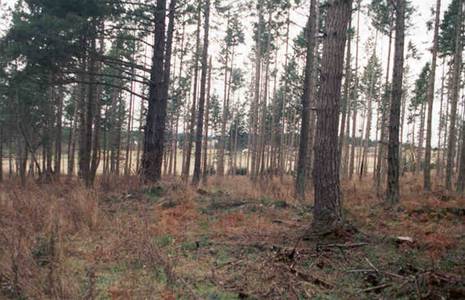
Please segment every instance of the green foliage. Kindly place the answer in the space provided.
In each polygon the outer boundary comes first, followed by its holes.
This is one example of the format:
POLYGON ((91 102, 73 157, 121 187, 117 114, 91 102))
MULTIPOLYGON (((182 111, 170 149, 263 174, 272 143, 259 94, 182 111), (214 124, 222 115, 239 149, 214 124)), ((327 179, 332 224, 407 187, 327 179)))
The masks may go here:
MULTIPOLYGON (((450 55, 454 53, 455 47, 456 37, 455 39, 458 13, 459 1, 457 0, 452 0, 449 5, 447 9, 444 13, 444 16, 440 25, 440 30, 438 43, 439 45, 439 52, 444 55, 450 55)), ((463 38, 463 28, 462 31, 462 44, 465 40, 463 38)))
MULTIPOLYGON (((372 24, 375 28, 384 34, 389 34, 390 30, 394 30, 395 16, 395 12, 394 1, 384 0, 372 0, 368 6, 368 14, 371 16, 372 24)), ((413 6, 411 1, 406 0, 406 28, 412 27, 413 25, 411 22, 413 14, 415 13, 415 9, 413 6)))
POLYGON ((416 117, 418 109, 427 102, 427 92, 430 73, 431 72, 430 67, 430 63, 426 63, 421 72, 418 78, 415 82, 414 95, 409 104, 409 109, 411 113, 409 117, 409 121, 412 122, 412 118, 416 117))
POLYGON ((364 71, 361 78, 360 83, 360 88, 362 92, 367 100, 370 96, 372 100, 377 101, 380 99, 380 92, 382 84, 381 82, 382 78, 383 71, 379 59, 374 52, 370 57, 367 64, 364 68, 364 71))

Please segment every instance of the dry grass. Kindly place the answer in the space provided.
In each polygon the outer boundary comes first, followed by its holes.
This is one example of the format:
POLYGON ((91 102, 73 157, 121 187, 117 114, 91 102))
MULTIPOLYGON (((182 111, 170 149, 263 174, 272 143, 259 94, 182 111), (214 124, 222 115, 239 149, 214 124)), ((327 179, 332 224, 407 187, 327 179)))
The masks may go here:
POLYGON ((253 184, 245 177, 212 179, 208 185, 197 190, 171 178, 159 186, 145 186, 135 177, 102 179, 98 189, 90 191, 75 182, 40 186, 32 184, 23 189, 14 182, 4 183, 0 190, 0 298, 50 299, 233 299, 248 297, 262 299, 341 299, 416 297, 427 295, 449 297, 462 295, 465 257, 464 220, 461 209, 465 208, 465 199, 444 193, 439 186, 432 194, 422 194, 419 179, 412 177, 404 178, 402 203, 396 208, 387 208, 373 194, 371 181, 343 183, 346 217, 359 231, 336 243, 345 243, 343 247, 327 245, 327 241, 302 241, 301 237, 311 222, 311 196, 306 203, 300 203, 293 198, 293 184, 290 178, 253 184), (398 242, 397 236, 410 236, 414 242, 398 242), (345 247, 355 243, 364 243, 359 247, 345 247))

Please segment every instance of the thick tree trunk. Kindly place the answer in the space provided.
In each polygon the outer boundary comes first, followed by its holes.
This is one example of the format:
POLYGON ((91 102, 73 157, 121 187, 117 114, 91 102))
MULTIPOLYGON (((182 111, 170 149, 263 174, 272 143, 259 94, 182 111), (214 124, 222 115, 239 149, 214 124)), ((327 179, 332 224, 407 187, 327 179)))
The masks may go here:
POLYGON ((165 22, 166 0, 157 0, 155 16, 155 23, 154 46, 150 78, 151 80, 149 90, 149 103, 144 138, 144 150, 142 160, 142 174, 145 180, 150 181, 159 181, 161 178, 161 172, 164 150, 165 121, 166 117, 166 99, 164 99, 164 72, 170 72, 164 69, 164 62, 168 57, 165 58, 165 22))
POLYGON ((307 175, 307 160, 312 159, 312 158, 308 156, 308 147, 310 146, 308 141, 310 133, 311 100, 314 94, 315 84, 314 72, 315 60, 316 32, 316 4, 317 6, 316 0, 311 0, 310 7, 310 11, 307 26, 307 35, 306 39, 307 43, 306 63, 305 72, 304 89, 302 97, 302 115, 299 150, 297 166, 297 173, 295 189, 296 196, 300 199, 304 199, 305 195, 305 190, 307 175))
POLYGON ((390 111, 389 134, 388 157, 388 169, 387 192, 386 198, 387 202, 391 204, 398 203, 400 199, 399 186, 399 156, 400 108, 402 99, 404 52, 405 18, 405 0, 396 0, 396 27, 394 63, 390 111))
POLYGON ((314 174, 315 200, 313 227, 314 231, 320 233, 333 231, 342 225, 343 221, 341 202, 341 194, 339 178, 338 145, 338 120, 341 95, 341 85, 344 62, 344 48, 346 41, 347 29, 351 13, 351 0, 335 0, 328 2, 328 8, 325 23, 325 38, 323 42, 323 54, 321 62, 321 81, 319 98, 317 104, 317 125, 315 149, 315 161, 314 174))

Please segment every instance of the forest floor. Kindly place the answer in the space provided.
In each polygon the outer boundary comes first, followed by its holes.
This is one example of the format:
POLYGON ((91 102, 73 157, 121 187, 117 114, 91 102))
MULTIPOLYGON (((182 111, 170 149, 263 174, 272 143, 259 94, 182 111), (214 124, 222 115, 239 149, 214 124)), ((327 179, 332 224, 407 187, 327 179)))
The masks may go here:
POLYGON ((134 178, 113 180, 110 185, 90 191, 73 182, 50 185, 30 185, 25 189, 10 181, 0 186, 0 299, 340 299, 465 299, 465 199, 448 194, 439 187, 431 194, 423 194, 419 179, 408 177, 402 180, 402 202, 396 208, 387 208, 374 194, 371 181, 344 183, 344 214, 353 229, 331 239, 307 241, 301 239, 311 223, 312 200, 302 204, 292 197, 292 183, 290 179, 281 184, 279 180, 255 185, 244 177, 213 179, 207 186, 197 190, 170 179, 157 186, 143 186, 134 178))

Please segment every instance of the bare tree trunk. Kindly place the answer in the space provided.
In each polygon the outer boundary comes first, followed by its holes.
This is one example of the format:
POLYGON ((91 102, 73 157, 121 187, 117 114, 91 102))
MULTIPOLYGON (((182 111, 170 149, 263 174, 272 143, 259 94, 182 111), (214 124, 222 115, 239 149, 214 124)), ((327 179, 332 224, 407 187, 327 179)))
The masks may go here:
POLYGON ((4 133, 3 124, 1 124, 0 127, 0 182, 4 181, 3 180, 3 145, 4 133))
POLYGON ((443 122, 445 121, 445 117, 443 115, 444 90, 445 88, 445 57, 443 58, 442 67, 443 67, 442 72, 441 82, 440 97, 440 108, 439 115, 438 138, 438 152, 436 166, 436 176, 441 177, 442 177, 443 165, 443 156, 444 150, 442 149, 443 145, 442 141, 443 135, 443 122))
POLYGON ((352 180, 354 172, 355 158, 356 145, 357 113, 358 98, 359 80, 358 70, 359 66, 359 53, 360 31, 360 0, 358 0, 357 4, 358 8, 357 17, 356 42, 355 68, 355 90, 356 88, 355 95, 353 101, 352 108, 353 112, 352 113, 353 122, 352 127, 352 146, 350 155, 349 170, 349 179, 352 180))
MULTIPOLYGON (((341 177, 343 178, 348 174, 344 173, 342 159, 343 152, 345 145, 348 141, 347 140, 348 136, 345 135, 346 131, 346 120, 350 115, 349 111, 350 93, 350 88, 352 71, 351 64, 351 36, 349 33, 347 44, 347 51, 346 58, 344 87, 343 102, 341 122, 339 141, 339 164, 341 167, 342 175, 341 177)), ((352 17, 349 22, 349 27, 351 29, 352 17)))
POLYGON ((387 129, 387 119, 390 99, 389 90, 389 79, 391 58, 392 44, 392 32, 393 34, 392 26, 390 26, 389 33, 389 40, 387 60, 386 76, 385 87, 384 95, 382 96, 381 107, 381 118, 379 126, 380 128, 380 139, 378 147, 377 161, 375 177, 375 181, 376 193, 379 198, 382 192, 382 181, 385 171, 386 158, 385 154, 386 144, 386 139, 388 134, 387 129))
POLYGON ((210 105, 211 87, 211 83, 212 63, 212 59, 210 56, 209 63, 208 74, 208 78, 207 95, 206 99, 205 126, 205 130, 203 146, 203 153, 204 151, 203 158, 203 168, 202 181, 204 185, 207 184, 208 178, 208 148, 209 126, 209 111, 210 105))
POLYGON ((86 117, 84 125, 85 126, 84 155, 84 180, 87 187, 91 187, 93 184, 93 179, 91 173, 92 146, 93 136, 93 128, 95 117, 95 106, 96 92, 95 75, 97 66, 93 55, 96 51, 96 39, 92 38, 90 42, 91 44, 91 53, 89 57, 89 82, 86 106, 86 117))
POLYGON ((420 123, 418 135, 417 159, 417 164, 416 171, 421 171, 422 169, 423 151, 424 143, 424 139, 425 129, 424 131, 425 125, 425 104, 424 102, 421 106, 420 111, 420 123))
MULTIPOLYGON (((131 161, 131 144, 132 138, 131 140, 132 130, 133 111, 134 103, 134 95, 131 93, 129 102, 128 119, 128 124, 126 140, 127 140, 126 147, 125 171, 125 175, 130 175, 132 166, 131 161)), ((134 81, 132 81, 131 84, 131 92, 133 92, 134 90, 134 81)), ((132 71, 134 77, 134 68, 132 71)))
POLYGON ((260 90, 261 68, 261 56, 262 52, 261 41, 263 22, 263 0, 258 0, 258 28, 257 33, 255 39, 256 43, 255 60, 255 82, 254 95, 252 107, 252 120, 251 124, 252 134, 252 144, 251 167, 251 178, 254 182, 257 178, 257 171, 258 161, 257 157, 258 147, 258 124, 259 114, 260 90))
POLYGON ((446 180, 445 185, 448 190, 452 190, 452 176, 454 168, 454 162, 456 147, 456 139, 457 141, 456 132, 457 104, 459 100, 460 81, 462 66, 462 41, 461 37, 462 28, 463 2, 462 0, 458 0, 458 4, 459 10, 456 18, 455 31, 456 29, 455 40, 455 45, 454 64, 452 82, 452 94, 451 101, 450 122, 448 146, 446 173, 446 180))
POLYGON ((183 181, 187 182, 188 178, 190 174, 191 158, 192 152, 192 146, 194 141, 195 127, 197 101, 198 79, 199 67, 200 45, 201 16, 201 3, 198 3, 197 19, 196 48, 194 63, 194 75, 192 100, 192 104, 190 120, 188 133, 189 133, 187 146, 186 153, 186 157, 182 175, 183 181))
POLYGON ((405 0, 396 0, 396 29, 394 63, 392 86, 391 100, 389 130, 388 161, 388 170, 387 193, 386 198, 387 202, 391 204, 398 203, 400 199, 399 186, 399 141, 400 109, 402 98, 404 55, 405 14, 405 0))
POLYGON ((164 150, 164 141, 167 99, 170 76, 171 50, 174 28, 174 16, 176 5, 176 0, 170 1, 169 16, 169 23, 167 33, 167 38, 165 44, 165 22, 166 0, 157 0, 157 5, 155 19, 154 52, 151 73, 151 81, 149 93, 149 106, 147 116, 144 144, 144 152, 142 160, 142 166, 144 179, 151 181, 159 181, 161 178, 161 172, 164 150))
POLYGON ((204 114, 206 93, 206 89, 208 70, 208 58, 209 36, 210 3, 210 0, 205 0, 204 20, 204 36, 202 58, 201 62, 202 66, 200 89, 199 108, 198 112, 197 125, 196 137, 195 152, 195 158, 194 171, 192 183, 196 186, 200 183, 201 175, 201 165, 202 143, 203 134, 204 118, 204 114))
POLYGON ((424 167, 424 191, 431 191, 431 148, 432 130, 433 108, 434 97, 435 87, 435 80, 437 60, 438 44, 438 36, 439 30, 440 14, 441 0, 436 0, 436 9, 434 33, 433 41, 432 56, 432 62, 430 76, 429 78, 427 95, 428 109, 426 140, 425 162, 424 167))
POLYGON ((343 219, 341 208, 341 195, 339 178, 338 145, 338 121, 341 92, 341 82, 344 64, 344 48, 346 41, 347 29, 351 13, 352 1, 342 0, 328 1, 327 15, 325 19, 326 31, 325 38, 323 42, 323 54, 321 62, 321 76, 320 92, 317 104, 317 125, 315 149, 315 163, 314 174, 315 200, 313 230, 319 233, 332 232, 342 225, 343 219))
POLYGON ((58 179, 61 174, 61 168, 62 146, 62 129, 63 107, 63 94, 61 90, 55 95, 56 97, 56 121, 55 152, 55 159, 54 166, 55 175, 58 179))
POLYGON ((312 102, 311 99, 314 95, 315 83, 314 73, 315 57, 316 35, 316 0, 312 0, 310 4, 310 11, 307 26, 307 52, 305 72, 304 89, 302 97, 302 117, 300 135, 300 141, 297 168, 297 173, 295 190, 296 196, 300 199, 305 199, 305 185, 307 177, 307 160, 312 159, 311 157, 308 157, 308 147, 310 146, 308 140, 311 133, 310 130, 311 115, 310 106, 312 102))
MULTIPOLYGON (((287 102, 287 98, 288 80, 285 80, 284 85, 284 89, 283 100, 281 106, 280 143, 279 141, 279 155, 278 159, 279 163, 279 174, 282 182, 284 178, 285 168, 285 112, 285 107, 287 102)), ((286 69, 288 68, 289 52, 289 42, 290 20, 290 13, 288 10, 286 29, 285 55, 284 68, 286 69)))

